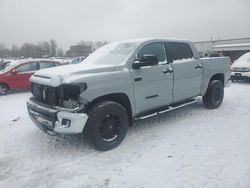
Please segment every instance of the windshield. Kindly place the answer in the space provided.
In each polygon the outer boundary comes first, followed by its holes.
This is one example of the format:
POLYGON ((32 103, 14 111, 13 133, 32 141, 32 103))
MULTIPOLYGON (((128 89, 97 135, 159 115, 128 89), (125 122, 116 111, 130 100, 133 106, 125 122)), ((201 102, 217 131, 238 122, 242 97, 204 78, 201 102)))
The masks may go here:
POLYGON ((80 63, 79 58, 74 58, 71 63, 71 64, 75 64, 80 63))
POLYGON ((115 42, 104 46, 98 49, 92 53, 85 59, 83 60, 84 64, 101 65, 115 65, 115 66, 119 65, 123 65, 131 54, 132 54, 133 50, 137 47, 138 43, 136 42, 115 42))
POLYGON ((16 61, 12 60, 13 61, 1 62, 0 65, 0 72, 7 72, 8 71, 16 65, 16 61))

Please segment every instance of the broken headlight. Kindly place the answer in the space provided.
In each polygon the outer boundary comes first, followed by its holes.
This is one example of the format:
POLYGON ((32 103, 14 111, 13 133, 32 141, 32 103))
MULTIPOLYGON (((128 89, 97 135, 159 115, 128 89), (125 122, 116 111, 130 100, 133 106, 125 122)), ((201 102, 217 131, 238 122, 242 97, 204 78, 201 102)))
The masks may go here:
POLYGON ((82 83, 78 84, 67 84, 60 86, 60 95, 59 104, 64 108, 70 109, 74 109, 78 107, 80 107, 85 104, 81 104, 79 97, 81 93, 85 91, 87 89, 87 85, 85 83, 82 83))

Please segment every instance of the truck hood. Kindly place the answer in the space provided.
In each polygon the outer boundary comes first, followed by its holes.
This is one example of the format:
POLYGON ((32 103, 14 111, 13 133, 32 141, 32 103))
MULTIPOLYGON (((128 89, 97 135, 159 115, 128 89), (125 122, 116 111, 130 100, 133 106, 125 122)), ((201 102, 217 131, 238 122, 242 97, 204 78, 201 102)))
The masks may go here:
POLYGON ((111 65, 98 65, 80 64, 77 64, 73 65, 67 65, 46 69, 41 70, 34 73, 30 80, 33 82, 42 84, 46 85, 50 85, 54 87, 55 87, 63 83, 64 83, 65 80, 69 80, 71 78, 69 77, 74 77, 78 75, 96 74, 99 73, 109 72, 113 71, 116 67, 111 65))

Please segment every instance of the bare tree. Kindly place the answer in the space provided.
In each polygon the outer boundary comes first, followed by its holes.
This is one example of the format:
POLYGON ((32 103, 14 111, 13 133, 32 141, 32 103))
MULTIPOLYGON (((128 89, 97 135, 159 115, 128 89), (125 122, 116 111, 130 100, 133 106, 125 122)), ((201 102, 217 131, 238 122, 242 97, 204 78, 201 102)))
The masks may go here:
POLYGON ((92 51, 93 51, 99 48, 104 45, 110 43, 107 41, 87 41, 83 40, 79 42, 78 45, 83 46, 90 46, 92 51))
MULTIPOLYGON (((51 41, 38 42, 37 44, 29 43, 25 43, 19 47, 17 45, 13 45, 10 49, 6 47, 4 43, 0 41, 0 58, 13 57, 22 57, 29 58, 27 57, 40 58, 46 56, 65 56, 65 52, 62 48, 58 48, 56 41, 53 39, 49 40, 51 41)), ((80 42, 76 45, 82 46, 87 48, 84 49, 88 49, 89 52, 93 51, 102 46, 108 43, 107 41, 84 41, 84 40, 80 42)))
POLYGON ((57 44, 55 40, 51 39, 50 42, 50 56, 56 56, 56 51, 57 53, 56 49, 57 51, 57 44))
POLYGON ((13 45, 10 50, 9 53, 10 57, 15 57, 16 58, 21 56, 20 53, 19 47, 17 45, 13 45))
POLYGON ((20 51, 20 55, 26 57, 26 58, 31 57, 35 57, 35 55, 34 51, 35 45, 29 43, 25 43, 21 46, 20 51))
POLYGON ((4 58, 8 56, 7 55, 6 53, 7 53, 5 45, 3 42, 0 42, 0 57, 4 58))
POLYGON ((58 48, 60 49, 57 49, 57 54, 56 55, 60 57, 63 57, 64 56, 64 52, 62 48, 58 48))
POLYGON ((38 58, 42 57, 43 54, 42 47, 41 43, 37 43, 37 46, 36 44, 34 51, 35 49, 35 57, 38 58))
POLYGON ((49 56, 50 54, 50 46, 49 42, 45 41, 41 43, 42 52, 42 56, 49 56))
POLYGON ((95 41, 94 43, 93 41, 92 49, 93 51, 109 43, 108 41, 95 41))

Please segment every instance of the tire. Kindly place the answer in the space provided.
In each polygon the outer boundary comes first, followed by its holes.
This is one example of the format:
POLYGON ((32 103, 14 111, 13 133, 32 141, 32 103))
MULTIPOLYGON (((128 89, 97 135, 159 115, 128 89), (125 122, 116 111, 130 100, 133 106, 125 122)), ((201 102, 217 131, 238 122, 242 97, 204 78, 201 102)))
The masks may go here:
POLYGON ((4 84, 0 84, 0 96, 5 95, 8 93, 9 93, 9 87, 4 84))
POLYGON ((239 79, 234 76, 232 76, 231 79, 232 83, 239 81, 237 80, 239 79))
POLYGON ((96 150, 103 151, 111 150, 119 145, 124 139, 127 132, 129 122, 128 115, 126 110, 123 106, 118 103, 110 101, 106 101, 98 104, 92 108, 88 114, 89 116, 84 130, 84 134, 88 143, 93 146, 96 150))
POLYGON ((213 109, 218 108, 221 104, 223 100, 224 96, 224 87, 221 81, 217 80, 214 80, 210 82, 206 93, 203 97, 203 103, 206 108, 213 109))

